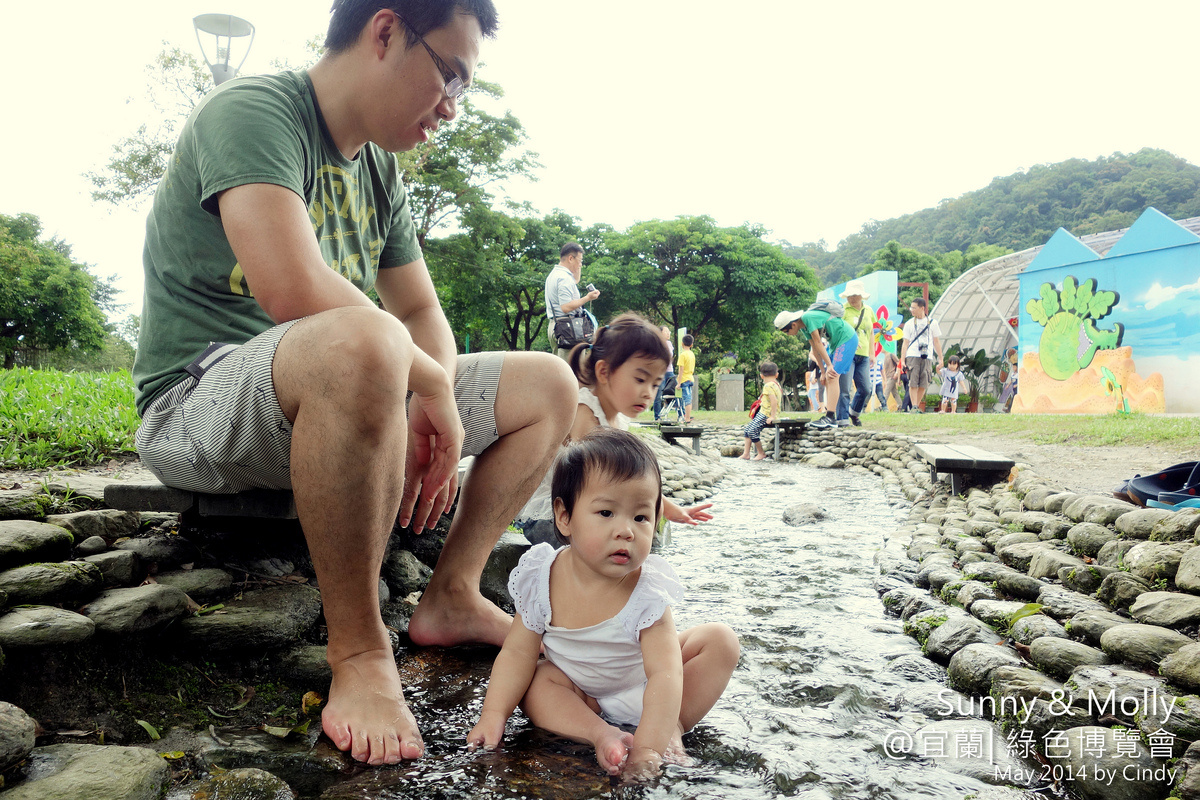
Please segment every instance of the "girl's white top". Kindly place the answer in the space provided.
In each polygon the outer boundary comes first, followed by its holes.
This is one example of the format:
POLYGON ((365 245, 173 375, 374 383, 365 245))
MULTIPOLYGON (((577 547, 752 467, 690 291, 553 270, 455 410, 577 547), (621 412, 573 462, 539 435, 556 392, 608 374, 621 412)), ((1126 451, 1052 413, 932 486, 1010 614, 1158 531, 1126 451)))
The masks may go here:
MULTIPOLYGON (((553 469, 552 465, 530 499, 515 518, 520 521, 530 520, 553 519, 553 499, 551 495, 551 488, 553 469)), ((617 412, 615 425, 610 422, 605 415, 599 400, 590 387, 583 386, 578 389, 578 404, 586 406, 595 416, 601 427, 615 427, 621 430, 628 430, 630 419, 621 413, 617 412)), ((559 453, 563 451, 566 447, 561 447, 559 453)))
POLYGON ((616 616, 596 625, 575 629, 557 627, 551 624, 550 571, 555 558, 567 548, 556 549, 542 542, 523 555, 510 576, 508 588, 517 612, 528 629, 542 636, 542 643, 547 659, 561 669, 576 686, 598 702, 604 715, 615 723, 637 725, 640 719, 646 679, 640 645, 640 632, 660 619, 668 607, 682 598, 683 589, 672 567, 659 556, 651 554, 641 568, 639 579, 627 603, 616 616))

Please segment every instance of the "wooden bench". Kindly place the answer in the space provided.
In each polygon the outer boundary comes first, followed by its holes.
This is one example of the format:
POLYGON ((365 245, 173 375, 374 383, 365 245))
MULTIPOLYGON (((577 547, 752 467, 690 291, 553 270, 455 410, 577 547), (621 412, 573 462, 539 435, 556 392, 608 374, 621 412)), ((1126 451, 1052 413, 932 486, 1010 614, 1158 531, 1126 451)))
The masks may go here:
POLYGON ((696 426, 660 425, 659 429, 663 439, 671 443, 675 443, 677 439, 683 438, 690 439, 692 448, 696 455, 700 455, 700 440, 703 432, 703 428, 696 426))
POLYGON ((296 519, 297 515, 292 491, 256 489, 233 494, 211 494, 178 489, 156 483, 116 483, 108 485, 103 493, 107 507, 125 511, 154 512, 175 512, 194 517, 240 517, 282 519, 296 519))
POLYGON ((778 461, 780 454, 781 444, 784 439, 800 439, 808 423, 808 420, 792 419, 781 419, 776 422, 767 424, 763 427, 776 429, 773 458, 778 461))
POLYGON ((1007 474, 1015 464, 1013 460, 972 446, 919 443, 914 445, 915 452, 930 465, 931 479, 936 483, 939 473, 950 474, 952 491, 956 494, 961 494, 965 488, 964 481, 965 477, 999 477, 1007 474))

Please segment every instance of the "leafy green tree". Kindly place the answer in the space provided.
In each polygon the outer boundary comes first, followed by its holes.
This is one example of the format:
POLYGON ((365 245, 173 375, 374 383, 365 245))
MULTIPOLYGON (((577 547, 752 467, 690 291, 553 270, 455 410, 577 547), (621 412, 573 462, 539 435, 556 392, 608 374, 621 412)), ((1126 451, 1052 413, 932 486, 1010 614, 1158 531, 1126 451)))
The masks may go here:
POLYGON ((656 324, 668 324, 674 329, 687 326, 699 343, 698 370, 714 366, 704 360, 732 351, 760 353, 769 336, 774 316, 783 307, 795 308, 810 301, 817 289, 814 275, 805 263, 785 256, 779 246, 765 241, 766 230, 753 224, 721 229, 706 215, 638 223, 623 233, 610 233, 606 238, 607 252, 593 263, 590 275, 602 293, 597 302, 597 314, 623 310, 639 311, 656 324))
POLYGON ((88 273, 87 267, 71 260, 69 246, 59 240, 40 241, 41 223, 35 215, 21 213, 16 218, 0 214, 0 349, 5 369, 12 369, 19 361, 28 362, 37 351, 61 349, 98 350, 104 345, 106 333, 104 316, 97 301, 111 305, 114 289, 111 280, 98 279, 88 273))

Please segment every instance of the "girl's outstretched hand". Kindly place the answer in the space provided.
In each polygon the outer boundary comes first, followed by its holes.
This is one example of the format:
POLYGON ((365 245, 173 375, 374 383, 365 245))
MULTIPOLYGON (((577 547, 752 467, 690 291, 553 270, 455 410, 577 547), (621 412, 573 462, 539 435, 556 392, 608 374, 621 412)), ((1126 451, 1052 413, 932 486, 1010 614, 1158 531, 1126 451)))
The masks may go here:
POLYGON ((712 520, 714 516, 706 510, 712 507, 713 503, 703 503, 684 509, 669 503, 666 507, 666 517, 672 522, 683 524, 693 525, 712 520))

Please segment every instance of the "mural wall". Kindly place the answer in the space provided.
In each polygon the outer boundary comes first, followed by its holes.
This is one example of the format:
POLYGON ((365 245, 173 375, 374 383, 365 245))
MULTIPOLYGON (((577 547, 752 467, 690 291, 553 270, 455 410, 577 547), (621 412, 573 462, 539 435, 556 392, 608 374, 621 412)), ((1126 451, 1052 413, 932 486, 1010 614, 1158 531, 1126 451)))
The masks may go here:
MULTIPOLYGON (((860 279, 870 296, 866 303, 875 313, 879 321, 875 329, 875 351, 876 355, 885 350, 898 354, 898 336, 903 320, 902 313, 898 313, 898 273, 894 271, 878 271, 865 275, 860 279)), ((822 290, 816 296, 816 300, 831 299, 846 304, 840 293, 845 289, 846 281, 822 290)))
POLYGON ((1102 258, 1063 228, 1058 230, 1020 277, 1018 390, 1012 409, 1016 413, 1200 412, 1200 238, 1151 207, 1102 258))

